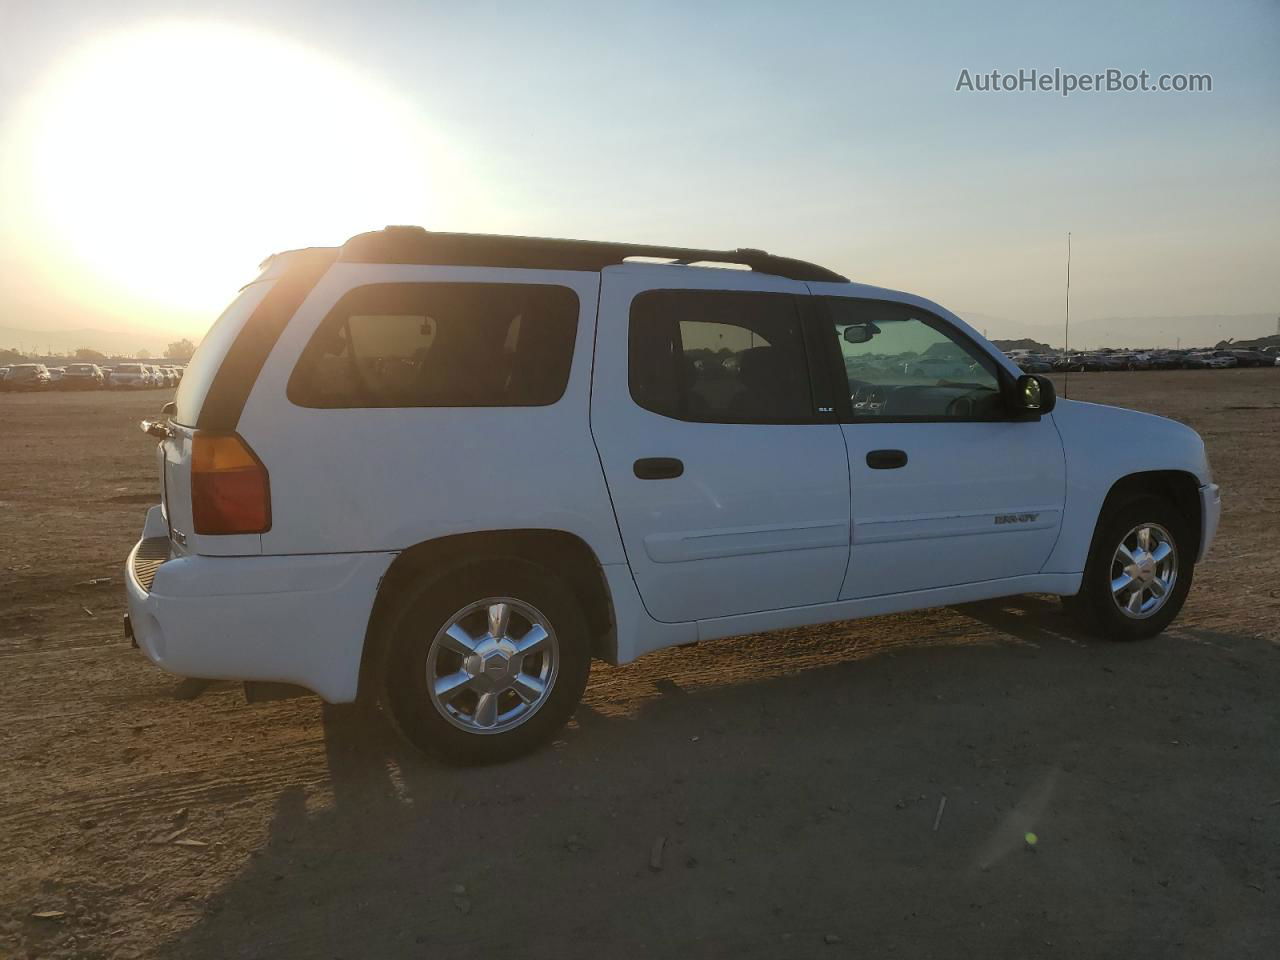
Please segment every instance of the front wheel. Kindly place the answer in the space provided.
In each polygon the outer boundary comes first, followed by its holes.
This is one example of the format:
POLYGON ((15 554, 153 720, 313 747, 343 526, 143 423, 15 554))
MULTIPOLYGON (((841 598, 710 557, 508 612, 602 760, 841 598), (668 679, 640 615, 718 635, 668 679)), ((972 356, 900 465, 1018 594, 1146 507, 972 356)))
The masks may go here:
POLYGON ((1190 526, 1171 503, 1159 497, 1145 496, 1127 502, 1109 511, 1099 524, 1088 559, 1079 595, 1063 599, 1066 607, 1086 629, 1112 640, 1141 640, 1162 632, 1179 613, 1191 586, 1195 560, 1190 526))
POLYGON ((568 720, 584 692, 590 665, 590 648, 586 622, 575 595, 549 570, 523 560, 511 559, 476 563, 410 589, 390 622, 383 701, 397 727, 414 745, 451 763, 487 763, 516 757, 550 739, 568 720))

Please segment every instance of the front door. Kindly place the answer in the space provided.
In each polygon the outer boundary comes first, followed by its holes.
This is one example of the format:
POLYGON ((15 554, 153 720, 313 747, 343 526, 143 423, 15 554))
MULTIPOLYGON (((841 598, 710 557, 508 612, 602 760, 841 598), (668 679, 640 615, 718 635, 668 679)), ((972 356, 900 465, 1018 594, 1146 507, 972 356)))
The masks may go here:
POLYGON ((842 417, 850 469, 853 524, 851 560, 840 598, 858 598, 1038 574, 1058 537, 1065 494, 1065 460, 1060 438, 1049 415, 1032 420, 1014 418, 1006 411, 1000 365, 957 326, 910 304, 848 297, 825 297, 826 332, 848 385, 849 402, 842 417))
POLYGON ((844 577, 849 545, 849 475, 842 430, 829 411, 820 414, 810 385, 810 357, 799 313, 806 288, 794 281, 742 271, 629 264, 603 270, 592 406, 592 431, 603 464, 630 567, 645 607, 655 619, 668 622, 691 621, 835 601, 844 577))

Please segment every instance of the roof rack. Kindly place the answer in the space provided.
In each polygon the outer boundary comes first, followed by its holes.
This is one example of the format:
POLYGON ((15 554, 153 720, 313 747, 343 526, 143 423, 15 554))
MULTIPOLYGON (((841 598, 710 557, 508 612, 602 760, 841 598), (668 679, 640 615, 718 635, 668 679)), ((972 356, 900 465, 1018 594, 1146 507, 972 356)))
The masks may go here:
POLYGON ((822 266, 753 249, 713 250, 608 242, 479 234, 433 232, 417 226, 389 226, 384 229, 354 236, 343 245, 338 260, 349 262, 404 263, 596 271, 634 257, 664 259, 683 264, 705 262, 745 265, 754 271, 801 281, 848 282, 846 278, 822 266))

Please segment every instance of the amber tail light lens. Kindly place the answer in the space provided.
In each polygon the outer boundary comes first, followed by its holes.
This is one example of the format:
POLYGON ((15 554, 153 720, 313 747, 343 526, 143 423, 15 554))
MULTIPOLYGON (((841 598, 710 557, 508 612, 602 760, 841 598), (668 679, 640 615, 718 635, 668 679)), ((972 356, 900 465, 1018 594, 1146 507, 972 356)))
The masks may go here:
POLYGON ((270 492, 268 472, 251 448, 237 434, 196 431, 192 439, 191 466, 191 491, 194 531, 202 535, 254 534, 269 531, 271 524, 270 492))

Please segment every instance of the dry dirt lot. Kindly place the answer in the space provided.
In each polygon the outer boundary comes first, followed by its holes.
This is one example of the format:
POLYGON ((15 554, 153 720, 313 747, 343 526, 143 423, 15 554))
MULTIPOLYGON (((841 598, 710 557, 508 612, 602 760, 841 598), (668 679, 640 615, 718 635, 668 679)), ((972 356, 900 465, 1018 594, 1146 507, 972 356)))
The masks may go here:
POLYGON ((1226 502, 1220 538, 1173 630, 1136 646, 1097 643, 1073 631, 1053 598, 1030 597, 718 642, 658 654, 624 668, 597 667, 578 718, 554 746, 505 766, 457 771, 423 760, 374 723, 308 698, 247 707, 236 686, 186 684, 155 669, 120 638, 122 561, 156 492, 152 445, 134 425, 164 394, 0 396, 0 957, 332 958, 403 957, 1277 957, 1280 945, 1280 370, 1072 375, 1071 395, 1157 412, 1189 423, 1205 435, 1226 502), (649 866, 656 839, 664 838, 660 871, 649 866))

